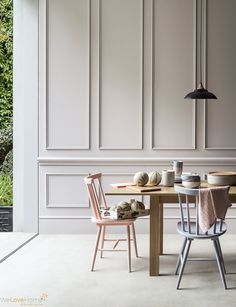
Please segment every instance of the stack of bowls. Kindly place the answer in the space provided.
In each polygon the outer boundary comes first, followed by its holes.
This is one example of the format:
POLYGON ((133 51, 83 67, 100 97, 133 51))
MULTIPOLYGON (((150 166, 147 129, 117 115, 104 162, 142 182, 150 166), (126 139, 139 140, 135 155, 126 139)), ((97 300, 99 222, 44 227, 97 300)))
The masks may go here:
POLYGON ((183 174, 181 177, 182 181, 182 185, 187 188, 198 188, 200 186, 201 182, 200 176, 197 174, 183 174))

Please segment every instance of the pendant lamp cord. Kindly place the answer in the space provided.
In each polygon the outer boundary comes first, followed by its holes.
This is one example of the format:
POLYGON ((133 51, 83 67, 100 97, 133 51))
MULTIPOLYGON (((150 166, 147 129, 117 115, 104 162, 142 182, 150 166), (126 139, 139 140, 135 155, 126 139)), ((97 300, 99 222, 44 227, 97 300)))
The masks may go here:
POLYGON ((202 0, 200 0, 200 41, 199 45, 200 53, 200 59, 199 64, 200 62, 200 68, 199 73, 200 71, 200 83, 202 83, 202 29, 203 31, 202 27, 203 29, 202 20, 202 0))

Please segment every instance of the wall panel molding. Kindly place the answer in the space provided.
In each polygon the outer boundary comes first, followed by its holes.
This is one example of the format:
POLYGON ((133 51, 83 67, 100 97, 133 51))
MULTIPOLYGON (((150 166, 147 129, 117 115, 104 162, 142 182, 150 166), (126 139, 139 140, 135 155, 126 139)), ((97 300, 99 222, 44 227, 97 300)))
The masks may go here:
MULTIPOLYGON (((102 123, 104 123, 102 106, 104 97, 103 88, 103 67, 104 63, 103 54, 104 49, 102 44, 103 32, 102 26, 103 18, 103 7, 109 3, 118 4, 122 3, 121 0, 110 0, 105 4, 105 0, 99 0, 99 91, 98 114, 98 146, 99 150, 143 150, 143 116, 144 82, 143 78, 144 62, 144 0, 135 0, 123 1, 124 6, 123 13, 127 10, 129 5, 131 6, 132 2, 136 4, 140 10, 140 16, 139 25, 140 29, 139 38, 140 40, 138 49, 140 53, 139 66, 140 81, 138 86, 140 94, 138 100, 138 108, 140 113, 138 119, 139 128, 135 132, 137 136, 137 144, 133 146, 127 145, 121 145, 117 146, 115 145, 103 144, 103 132, 102 123)), ((114 135, 116 141, 124 139, 129 132, 129 130, 125 131, 123 127, 127 127, 127 129, 132 126, 132 122, 135 112, 132 113, 128 112, 130 114, 124 115, 129 119, 121 120, 118 124, 116 121, 117 114, 108 114, 114 119, 106 129, 112 135, 112 128, 115 121, 116 130, 117 132, 119 124, 123 133, 114 135)), ((118 87, 113 88, 119 95, 126 92, 127 97, 121 96, 121 99, 128 99, 128 93, 131 89, 124 91, 119 91, 118 87)), ((125 79, 127 73, 130 74, 130 71, 124 72, 123 70, 121 79, 125 79)), ((121 73, 115 69, 112 73, 110 71, 110 76, 121 73)), ((135 55, 134 53, 127 63, 128 64, 133 61, 135 55)), ((120 36, 119 29, 115 29, 115 35, 120 36)), ((129 105, 132 100, 137 101, 133 97, 129 97, 129 105)), ((113 109, 120 103, 115 96, 116 104, 113 109)), ((137 77, 135 75, 128 81, 130 82, 137 77)), ((109 104, 114 103, 113 99, 109 99, 109 104)), ((117 83, 122 87, 127 87, 127 85, 117 83)), ((123 27, 123 21, 121 17, 120 22, 123 27)), ((124 107, 123 114, 128 111, 124 107)), ((129 22, 132 22, 132 16, 130 16, 129 22)), ((130 135, 129 139, 132 140, 133 137, 130 135)), ((119 55, 117 53, 116 61, 118 61, 117 59, 119 55)), ((137 65, 133 65, 135 70, 137 65)), ((111 21, 110 15, 108 20, 111 21)), ((132 14, 132 10, 130 10, 130 14, 132 14)), ((117 66, 117 62, 113 64, 117 66)), ((116 81, 112 83, 116 85, 116 81)), ((110 90, 110 86, 106 87, 110 90)), ((129 143, 127 139, 125 143, 129 143)), ((107 56, 108 59, 111 56, 107 56)), ((119 80, 117 76, 115 78, 119 80)), ((136 94, 136 91, 132 90, 136 94)))
POLYGON ((218 101, 209 101, 205 100, 204 105, 204 149, 209 150, 236 150, 236 144, 234 132, 236 128, 235 124, 228 125, 230 122, 235 123, 234 115, 236 111, 234 100, 235 82, 232 84, 231 80, 235 80, 236 74, 234 73, 236 68, 235 54, 236 50, 236 45, 232 37, 234 29, 236 25, 233 13, 236 9, 236 5, 235 1, 226 1, 223 6, 221 1, 209 0, 203 0, 204 16, 203 15, 204 25, 204 29, 203 33, 204 45, 203 59, 204 67, 204 82, 207 88, 211 84, 210 89, 215 93, 218 98, 218 101), (215 135, 219 136, 215 144, 210 144, 209 140, 215 135), (209 15, 210 13, 211 15, 214 7, 215 20, 211 20, 212 24, 210 24, 209 15), (220 46, 215 46, 209 50, 211 41, 212 43, 221 41, 220 46), (222 132, 225 126, 220 124, 222 118, 227 126, 226 130, 222 132), (222 145, 219 143, 226 139, 230 140, 228 144, 222 145), (215 62, 210 68, 209 60, 214 57, 215 62), (216 71, 214 67, 219 67, 223 61, 223 69, 216 71), (216 110, 219 104, 223 104, 222 109, 216 110), (221 30, 221 34, 216 37, 215 34, 220 32, 218 31, 221 30), (228 71, 224 71, 224 67, 228 67, 228 71), (214 28, 214 32, 210 33, 208 32, 214 28), (212 131, 209 137, 209 129, 213 130, 212 131), (209 119, 212 115, 215 120, 209 119), (212 76, 209 76, 211 71, 213 71, 212 76), (213 110, 211 109, 212 105, 215 106, 213 110), (221 56, 221 58, 216 58, 216 56, 221 56), (219 79, 214 77, 219 75, 219 79), (231 88, 227 86, 231 83, 231 88), (210 81, 214 78, 214 82, 210 81), (233 96, 229 94, 233 92, 233 96), (234 19, 234 24, 231 23, 234 19))
MULTIPOLYGON (((106 157, 102 158, 98 157, 85 158, 53 157, 39 157, 38 162, 41 166, 46 165, 61 165, 59 166, 68 165, 86 165, 90 166, 94 165, 101 166, 113 165, 111 166, 128 165, 136 165, 140 166, 149 165, 169 165, 172 160, 176 159, 176 157, 160 158, 152 158, 130 157, 121 158, 117 157, 106 157)), ((236 166, 236 158, 234 157, 178 157, 178 159, 183 161, 185 166, 192 166, 196 165, 201 166, 236 166)))
MULTIPOLYGON (((196 148, 196 101, 192 101, 193 105, 191 114, 192 120, 191 122, 192 124, 190 128, 192 132, 191 137, 191 144, 188 146, 185 145, 181 146, 164 146, 155 144, 155 131, 154 127, 155 115, 154 116, 155 99, 156 95, 155 90, 155 75, 156 71, 155 66, 155 60, 157 52, 155 48, 156 43, 155 34, 155 24, 157 20, 155 13, 156 1, 152 0, 152 89, 151 112, 151 138, 152 150, 195 150, 196 148)), ((193 88, 197 87, 196 86, 197 78, 197 0, 192 0, 193 6, 193 49, 192 47, 193 54, 193 65, 192 63, 193 71, 193 88)), ((176 120, 176 125, 182 119, 180 118, 176 120)), ((167 122, 166 126, 168 129, 168 117, 166 118, 167 122)), ((173 112, 175 112, 175 108, 172 108, 173 112)), ((161 132, 164 133, 165 131, 161 132)), ((184 101, 184 96, 183 99, 184 101)))
MULTIPOLYGON (((169 165, 171 161, 176 159, 176 157, 160 158, 139 158, 135 157, 119 158, 95 158, 97 157, 89 158, 76 158, 62 157, 58 158, 56 157, 51 158, 45 157, 39 157, 38 160, 39 165, 83 165, 91 166, 96 165, 100 166, 105 165, 103 166, 110 165, 129 165, 127 166, 138 165, 169 165)), ((184 157, 177 158, 184 162, 184 165, 193 166, 236 166, 236 158, 234 157, 188 157, 184 158, 184 157)))
MULTIPOLYGON (((45 97, 43 98, 45 102, 45 131, 45 142, 46 150, 90 150, 90 140, 91 136, 90 125, 91 101, 91 37, 91 0, 80 0, 77 2, 81 2, 81 5, 86 3, 86 8, 83 14, 87 19, 87 41, 88 43, 86 47, 87 51, 83 53, 86 54, 87 59, 84 60, 84 66, 87 60, 86 75, 87 73, 86 88, 86 93, 84 98, 80 100, 80 104, 83 99, 86 105, 85 110, 87 107, 86 114, 82 117, 86 117, 86 123, 83 129, 87 132, 86 140, 83 140, 83 144, 77 145, 69 145, 71 146, 63 145, 51 145, 50 136, 50 124, 51 122, 49 118, 49 90, 53 85, 49 86, 49 22, 49 4, 50 0, 44 0, 44 5, 45 23, 46 23, 44 36, 45 42, 44 59, 45 73, 44 77, 45 81, 45 97)), ((75 136, 73 141, 78 143, 79 133, 78 133, 78 137, 75 136)), ((53 56, 56 56, 56 51, 53 49, 53 56)), ((63 129, 63 120, 62 118, 61 129, 63 129)), ((82 127, 78 128, 78 132, 82 129, 82 127)), ((76 101, 79 105, 79 101, 75 99, 75 103, 76 101)), ((76 129, 71 128, 71 132, 76 129)), ((68 10, 70 7, 68 5, 68 10)), ((82 77, 77 77, 80 79, 82 77)), ((76 37, 73 38, 76 39, 76 37)))
MULTIPOLYGON (((66 208, 64 209, 73 208, 89 208, 90 206, 88 198, 86 203, 81 203, 73 201, 73 202, 68 204, 64 203, 50 203, 50 188, 49 186, 50 182, 50 178, 55 177, 83 177, 87 176, 87 173, 66 173, 53 172, 55 173, 49 172, 51 173, 45 173, 45 203, 44 207, 49 208, 66 208)), ((60 190, 64 188, 61 185, 60 190)), ((68 182, 64 182, 67 183, 68 186, 68 182)), ((63 185, 66 186, 66 185, 67 184, 63 185)))

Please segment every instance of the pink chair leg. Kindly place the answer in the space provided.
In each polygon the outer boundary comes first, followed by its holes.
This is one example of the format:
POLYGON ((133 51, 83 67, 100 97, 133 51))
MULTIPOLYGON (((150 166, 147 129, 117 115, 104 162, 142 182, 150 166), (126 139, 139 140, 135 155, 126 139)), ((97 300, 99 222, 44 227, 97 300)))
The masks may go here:
POLYGON ((127 235, 128 251, 128 272, 131 272, 131 255, 130 240, 130 228, 128 224, 127 229, 127 235))
POLYGON ((95 270, 94 269, 95 262, 98 249, 99 242, 100 240, 101 230, 102 230, 101 226, 98 226, 98 230, 97 235, 95 248, 93 258, 91 271, 95 270))
POLYGON ((135 250, 136 257, 138 257, 138 252, 137 245, 136 236, 134 224, 131 225, 132 228, 133 238, 135 250))
MULTIPOLYGON (((101 242, 101 249, 103 249, 104 247, 105 233, 106 227, 104 224, 102 227, 101 242)), ((103 255, 103 251, 101 250, 100 256, 102 259, 103 255)))

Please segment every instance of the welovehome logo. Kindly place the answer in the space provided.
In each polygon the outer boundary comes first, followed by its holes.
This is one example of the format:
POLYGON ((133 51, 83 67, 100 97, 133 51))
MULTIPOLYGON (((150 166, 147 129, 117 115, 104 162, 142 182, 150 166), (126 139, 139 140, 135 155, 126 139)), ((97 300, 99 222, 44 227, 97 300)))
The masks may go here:
POLYGON ((11 303, 20 306, 43 306, 43 305, 46 301, 48 299, 48 295, 47 293, 43 293, 38 297, 22 297, 18 296, 14 297, 0 297, 0 303, 11 303))

